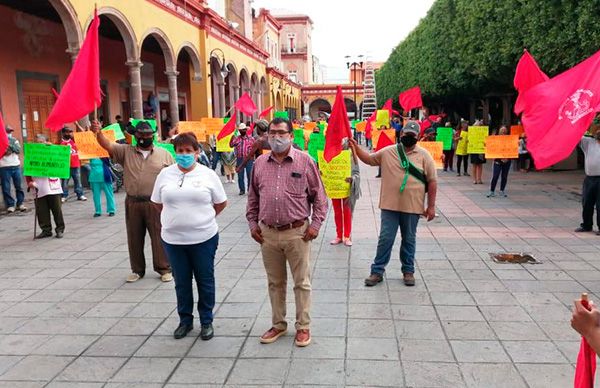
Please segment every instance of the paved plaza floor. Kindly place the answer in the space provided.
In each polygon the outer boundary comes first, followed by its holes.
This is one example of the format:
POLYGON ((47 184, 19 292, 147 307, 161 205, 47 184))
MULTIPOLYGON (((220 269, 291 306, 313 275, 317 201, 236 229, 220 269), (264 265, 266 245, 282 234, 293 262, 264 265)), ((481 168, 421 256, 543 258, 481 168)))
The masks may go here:
MULTIPOLYGON (((362 286, 376 248, 379 225, 378 197, 380 180, 374 178, 377 169, 363 166, 363 197, 358 203, 354 218, 354 247, 329 246, 335 230, 331 210, 319 238, 312 244, 313 283, 312 344, 305 349, 293 346, 293 332, 271 345, 260 345, 257 337, 270 327, 270 308, 259 246, 250 238, 245 219, 246 197, 237 196, 237 185, 226 184, 230 205, 218 219, 221 229, 216 270, 217 300, 214 339, 200 341, 198 326, 186 339, 174 340, 171 335, 178 323, 173 283, 162 284, 150 267, 145 278, 131 285, 124 282, 129 272, 122 193, 117 194, 119 206, 117 217, 92 218, 93 203, 71 200, 63 206, 67 227, 64 239, 32 240, 34 218, 32 213, 0 217, 0 387, 111 387, 357 386, 416 387, 571 387, 580 337, 569 327, 571 301, 587 290, 594 301, 600 293, 600 236, 571 232, 580 222, 579 190, 583 177, 581 172, 511 173, 507 198, 486 198, 487 185, 473 185, 471 179, 440 172, 438 207, 439 219, 418 225, 417 286, 408 288, 402 285, 397 242, 385 281, 372 289, 362 286), (489 259, 489 252, 528 252, 543 264, 498 264, 489 259)), ((289 291, 288 321, 293 329, 293 292, 289 291)))

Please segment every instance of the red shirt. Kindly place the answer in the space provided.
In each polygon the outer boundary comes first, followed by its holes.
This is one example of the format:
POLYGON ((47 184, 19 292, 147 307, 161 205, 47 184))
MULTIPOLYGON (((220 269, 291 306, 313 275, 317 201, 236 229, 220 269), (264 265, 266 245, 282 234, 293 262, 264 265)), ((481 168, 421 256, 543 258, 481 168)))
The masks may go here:
POLYGON ((247 135, 243 136, 232 137, 230 141, 230 147, 234 147, 235 151, 236 158, 245 158, 251 151, 253 147, 255 141, 253 137, 247 135))
POLYGON ((250 229, 254 229, 260 221, 269 226, 279 226, 288 224, 311 217, 311 207, 312 211, 311 227, 318 230, 325 219, 327 211, 327 199, 317 166, 308 154, 290 147, 290 151, 280 165, 270 153, 262 155, 256 159, 252 172, 251 183, 248 196, 246 217, 249 223, 250 229))
POLYGON ((70 146, 71 150, 71 154, 70 167, 73 168, 80 167, 81 165, 80 160, 78 154, 78 150, 76 144, 73 139, 66 140, 62 139, 60 143, 60 145, 66 145, 70 146))

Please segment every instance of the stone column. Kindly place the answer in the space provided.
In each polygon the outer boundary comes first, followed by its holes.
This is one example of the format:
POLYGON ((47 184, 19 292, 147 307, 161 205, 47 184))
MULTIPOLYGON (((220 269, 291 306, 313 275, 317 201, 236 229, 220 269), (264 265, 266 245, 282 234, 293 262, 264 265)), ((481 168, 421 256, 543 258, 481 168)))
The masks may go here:
POLYGON ((139 61, 129 61, 125 63, 129 68, 129 83, 130 91, 129 89, 130 96, 131 112, 133 119, 143 119, 143 102, 142 95, 141 78, 141 74, 140 70, 143 65, 143 63, 139 61))
POLYGON ((177 77, 179 73, 175 70, 169 70, 164 72, 167 76, 169 92, 169 103, 170 109, 171 123, 172 127, 176 126, 179 121, 178 92, 177 81, 177 77))
POLYGON ((219 80, 217 84, 218 86, 218 96, 219 100, 218 103, 218 107, 219 117, 223 117, 226 111, 225 104, 225 85, 224 81, 219 80))

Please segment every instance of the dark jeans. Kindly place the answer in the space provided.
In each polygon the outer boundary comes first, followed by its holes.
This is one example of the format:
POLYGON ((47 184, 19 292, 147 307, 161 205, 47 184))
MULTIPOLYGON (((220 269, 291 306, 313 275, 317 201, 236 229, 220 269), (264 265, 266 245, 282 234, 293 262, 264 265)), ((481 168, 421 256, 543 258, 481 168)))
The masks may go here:
POLYGON ((533 164, 531 160, 531 156, 528 152, 527 154, 519 154, 518 159, 518 165, 519 169, 523 170, 527 170, 529 171, 533 168, 533 164))
POLYGON ((582 196, 582 202, 583 208, 582 215, 583 221, 581 225, 582 229, 593 230, 593 222, 594 206, 596 209, 598 227, 600 228, 600 176, 586 176, 583 183, 582 196))
POLYGON ((444 164, 444 171, 447 171, 448 169, 453 170, 453 162, 455 150, 444 150, 443 153, 445 155, 444 164))
POLYGON ((500 190, 503 191, 505 190, 507 183, 507 179, 510 169, 512 162, 510 159, 509 161, 504 163, 500 163, 494 162, 493 167, 493 176, 491 182, 490 191, 494 192, 497 184, 498 178, 501 176, 500 190))
POLYGON ((56 232, 64 232, 65 226, 62 211, 61 194, 54 194, 52 195, 48 195, 35 199, 35 208, 39 226, 45 232, 50 233, 52 232, 51 213, 54 218, 56 232))
POLYGON ((216 148, 212 148, 212 169, 215 170, 219 161, 221 153, 216 151, 216 148))
POLYGON ((460 173, 461 168, 461 164, 464 160, 464 171, 465 175, 467 173, 468 165, 468 159, 469 155, 457 155, 457 172, 460 173))
POLYGON ((70 170, 70 178, 62 179, 62 183, 63 195, 64 198, 68 197, 68 184, 71 177, 74 183, 74 191, 79 199, 83 194, 83 190, 81 182, 81 167, 71 167, 70 170))
MULTIPOLYGON (((248 188, 250 185, 250 179, 253 166, 254 160, 249 160, 246 165, 238 174, 238 185, 240 192, 247 192, 246 188, 245 179, 245 175, 246 175, 248 183, 248 188)), ((236 166, 240 166, 243 160, 243 158, 237 158, 237 162, 236 166)))
POLYGON ((180 319, 180 324, 193 325, 193 302, 192 275, 195 279, 198 293, 198 302, 197 306, 200 317, 200 321, 203 325, 213 323, 213 310, 215 303, 214 259, 218 244, 219 237, 218 233, 207 241, 192 245, 173 245, 163 241, 163 245, 169 259, 173 273, 177 298, 177 308, 180 319))
POLYGON ((386 266, 389 262, 398 227, 400 227, 401 233, 400 259, 402 264, 402 273, 414 273, 414 263, 416 248, 416 236, 417 226, 420 215, 408 213, 387 210, 381 209, 381 226, 375 259, 371 267, 371 274, 378 274, 383 275, 386 266))
POLYGON ((24 192, 22 188, 22 178, 20 166, 14 166, 12 167, 4 167, 0 168, 0 181, 2 188, 2 192, 6 208, 11 207, 22 205, 24 200, 24 192), (11 180, 13 185, 14 183, 16 194, 16 203, 11 194, 11 180))

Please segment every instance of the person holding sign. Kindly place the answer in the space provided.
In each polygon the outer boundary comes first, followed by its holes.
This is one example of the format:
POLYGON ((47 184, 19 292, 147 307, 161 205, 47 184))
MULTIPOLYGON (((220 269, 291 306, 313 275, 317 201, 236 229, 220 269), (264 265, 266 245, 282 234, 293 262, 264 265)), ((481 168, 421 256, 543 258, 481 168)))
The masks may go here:
POLYGON ((437 175, 434 160, 428 152, 416 144, 420 131, 419 124, 410 120, 404 127, 399 144, 389 146, 382 149, 373 154, 369 154, 352 140, 350 144, 353 150, 360 160, 371 166, 381 166, 382 174, 379 207, 381 211, 381 229, 375 258, 371 267, 370 276, 365 279, 365 286, 374 286, 382 281, 386 266, 389 262, 398 227, 400 227, 402 240, 400 250, 400 258, 402 265, 403 281, 406 286, 415 286, 414 265, 416 249, 416 239, 417 225, 420 217, 425 216, 428 222, 435 218, 435 205, 437 189, 437 175), (427 206, 425 209, 425 198, 427 194, 427 206))
POLYGON ((600 130, 595 132, 594 137, 590 137, 584 136, 581 140, 579 145, 584 153, 585 159, 584 163, 585 175, 582 190, 582 223, 574 232, 587 232, 593 230, 593 224, 594 206, 596 209, 597 221, 597 225, 599 229, 596 234, 600 236, 600 130))
POLYGON ((243 162, 245 166, 238 171, 238 181, 239 195, 244 195, 246 192, 245 176, 248 181, 248 186, 250 183, 250 178, 254 160, 253 146, 255 141, 253 137, 247 135, 247 125, 241 122, 238 127, 239 136, 232 136, 229 143, 229 146, 234 148, 235 152, 237 166, 240 167, 243 162))
POLYGON ((269 125, 268 138, 272 151, 257 158, 251 177, 246 214, 252 238, 261 245, 261 250, 268 281, 268 288, 272 311, 272 327, 260 337, 260 342, 265 344, 272 343, 287 332, 286 309, 287 276, 286 261, 289 265, 294 283, 296 310, 296 327, 295 345, 302 347, 311 343, 310 326, 311 286, 310 277, 310 242, 316 238, 327 213, 327 200, 317 167, 309 155, 292 147, 293 127, 289 120, 281 118, 274 118, 269 125))
MULTIPOLYGON (((495 197, 495 190, 499 177, 501 176, 500 192, 499 195, 503 197, 507 197, 505 190, 507 184, 507 180, 510 169, 512 163, 512 159, 501 159, 495 158, 493 166, 493 176, 491 180, 490 187, 490 191, 487 195, 488 198, 495 197)), ((499 130, 498 135, 508 135, 509 133, 507 126, 502 126, 499 130)))
POLYGON ((457 157, 457 176, 461 176, 461 166, 464 162, 464 171, 462 175, 469 176, 468 171, 468 121, 462 120, 458 129, 456 136, 456 151, 455 153, 457 157))
POLYGON ((74 183, 74 190, 77 196, 77 200, 86 201, 87 199, 84 195, 81 180, 81 162, 79 158, 77 146, 73 138, 73 129, 65 126, 61 131, 61 137, 60 145, 68 145, 71 150, 71 161, 70 168, 71 173, 70 178, 64 179, 62 181, 63 194, 62 198, 62 202, 66 202, 68 195, 68 184, 71 177, 74 183))
POLYGON ((215 298, 214 260, 219 238, 216 216, 223 211, 227 204, 227 198, 221 181, 213 170, 197 163, 200 146, 195 135, 191 131, 179 135, 173 141, 176 153, 176 164, 164 168, 156 179, 151 198, 152 202, 161 209, 161 236, 163 245, 174 272, 178 311, 180 322, 174 333, 174 339, 184 338, 193 328, 193 309, 194 305, 192 276, 194 277, 198 292, 198 312, 200 316, 201 330, 200 335, 203 340, 210 340, 214 334, 212 323, 215 298))
MULTIPOLYGON (((483 153, 470 152, 470 161, 473 167, 473 184, 483 184, 482 179, 483 166, 486 162, 485 154, 483 153)), ((482 120, 477 120, 471 129, 469 136, 469 148, 478 140, 482 148, 486 147, 484 141, 485 136, 480 136, 483 132, 482 128, 483 122, 482 120)), ((487 129, 485 129, 485 135, 487 135, 487 129)))
POLYGON ((171 165, 174 161, 169 151, 159 147, 154 147, 154 140, 155 130, 145 121, 140 121, 136 123, 134 136, 136 141, 136 146, 113 143, 104 135, 96 121, 92 125, 91 129, 96 135, 97 140, 101 147, 107 150, 114 162, 121 164, 124 170, 124 182, 127 195, 125 201, 126 225, 130 263, 132 272, 127 278, 126 282, 136 282, 145 276, 146 264, 144 250, 144 244, 146 232, 150 235, 152 248, 153 267, 163 282, 168 282, 173 280, 170 266, 160 240, 161 225, 160 220, 160 210, 150 199, 156 178, 162 169, 171 165))

